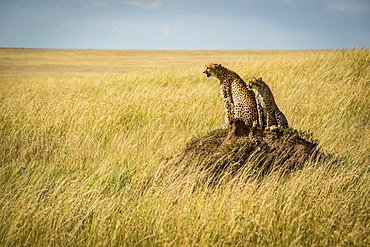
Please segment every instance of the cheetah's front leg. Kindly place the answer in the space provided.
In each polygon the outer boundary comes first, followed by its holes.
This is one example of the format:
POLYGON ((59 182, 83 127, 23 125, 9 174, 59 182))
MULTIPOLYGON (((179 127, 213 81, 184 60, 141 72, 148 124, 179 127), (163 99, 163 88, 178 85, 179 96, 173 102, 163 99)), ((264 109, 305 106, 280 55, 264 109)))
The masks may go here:
POLYGON ((231 90, 230 85, 226 84, 221 84, 220 88, 220 92, 222 96, 224 103, 225 110, 226 112, 225 116, 226 126, 229 127, 231 123, 235 122, 234 121, 235 116, 234 115, 234 105, 231 93, 231 90))
POLYGON ((266 125, 265 130, 270 130, 270 129, 273 124, 273 119, 272 114, 268 112, 266 119, 266 125))
POLYGON ((258 128, 262 130, 264 125, 264 121, 263 120, 264 118, 263 113, 264 115, 263 111, 263 107, 259 104, 257 102, 257 106, 258 122, 258 128))

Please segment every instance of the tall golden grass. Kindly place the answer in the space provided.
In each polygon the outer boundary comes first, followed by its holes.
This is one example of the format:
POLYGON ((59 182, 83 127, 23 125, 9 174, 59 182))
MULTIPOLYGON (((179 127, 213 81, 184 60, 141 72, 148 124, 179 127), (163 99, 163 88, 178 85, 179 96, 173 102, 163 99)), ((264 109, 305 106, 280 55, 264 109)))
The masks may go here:
POLYGON ((311 51, 121 51, 0 49, 0 233, 0 245, 5 246, 281 246, 370 246, 370 241, 370 155, 370 51, 366 49, 311 51), (177 154, 194 136, 202 135, 224 123, 224 113, 216 79, 207 79, 202 76, 203 65, 211 62, 221 63, 243 77, 260 76, 270 85, 280 109, 284 112, 293 128, 309 132, 320 141, 320 148, 336 156, 336 161, 309 165, 284 177, 271 173, 261 181, 233 178, 212 188, 199 184, 198 173, 169 173, 163 183, 150 183, 163 158, 177 154))

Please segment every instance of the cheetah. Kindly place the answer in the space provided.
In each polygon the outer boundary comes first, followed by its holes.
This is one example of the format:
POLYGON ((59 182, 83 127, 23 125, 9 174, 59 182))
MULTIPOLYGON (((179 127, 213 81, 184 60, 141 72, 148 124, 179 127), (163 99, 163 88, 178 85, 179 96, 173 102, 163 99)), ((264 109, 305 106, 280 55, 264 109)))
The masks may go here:
POLYGON ((240 76, 236 73, 222 66, 221 64, 212 63, 205 66, 204 74, 207 78, 212 76, 217 78, 220 82, 220 93, 223 99, 226 113, 225 117, 226 123, 223 127, 225 128, 230 127, 231 124, 235 122, 236 119, 240 119, 249 127, 256 128, 258 124, 258 119, 257 106, 254 92, 248 89, 246 84, 240 76))
POLYGON ((274 130, 277 128, 284 128, 282 129, 288 128, 288 122, 285 116, 279 109, 274 99, 274 97, 268 85, 260 78, 253 77, 248 80, 247 88, 251 89, 255 89, 256 91, 257 108, 259 117, 258 121, 260 127, 263 127, 266 121, 266 126, 265 130, 274 130), (264 122, 263 118, 266 118, 264 122))

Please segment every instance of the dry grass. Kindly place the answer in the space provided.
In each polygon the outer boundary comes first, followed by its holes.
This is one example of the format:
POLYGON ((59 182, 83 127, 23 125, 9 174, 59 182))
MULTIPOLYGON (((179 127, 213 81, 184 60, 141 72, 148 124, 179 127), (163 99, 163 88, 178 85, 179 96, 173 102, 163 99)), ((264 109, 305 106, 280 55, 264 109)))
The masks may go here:
POLYGON ((370 246, 370 184, 369 180, 370 146, 370 53, 368 49, 318 51, 113 51, 0 49, 0 189, 0 244, 7 246, 227 246, 370 246), (319 164, 313 163, 284 177, 272 173, 260 181, 237 178, 226 180, 213 189, 198 183, 203 172, 197 167, 182 173, 181 167, 168 175, 163 183, 152 184, 151 180, 163 158, 175 155, 195 136, 203 135, 223 123, 223 110, 216 79, 205 79, 201 74, 204 64, 218 62, 237 72, 243 77, 262 76, 274 92, 277 103, 294 128, 312 132, 323 150, 335 155, 340 161, 319 164))

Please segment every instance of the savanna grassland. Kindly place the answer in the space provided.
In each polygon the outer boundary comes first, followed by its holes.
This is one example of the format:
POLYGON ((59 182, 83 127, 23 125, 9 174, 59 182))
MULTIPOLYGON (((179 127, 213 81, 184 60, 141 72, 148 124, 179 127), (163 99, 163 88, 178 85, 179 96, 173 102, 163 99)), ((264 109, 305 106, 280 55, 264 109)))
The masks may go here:
POLYGON ((370 49, 303 51, 144 51, 0 49, 0 246, 370 246, 370 49), (278 105, 294 129, 311 133, 323 151, 333 156, 333 160, 322 162, 309 160, 304 168, 295 170, 284 176, 278 176, 273 172, 260 179, 226 179, 211 187, 201 184, 198 179, 202 172, 168 173, 163 183, 153 183, 153 178, 164 159, 176 155, 194 138, 205 134, 224 123, 224 111, 218 87, 219 82, 214 78, 206 79, 202 74, 204 64, 217 62, 235 71, 242 77, 261 76, 270 85, 278 105))

